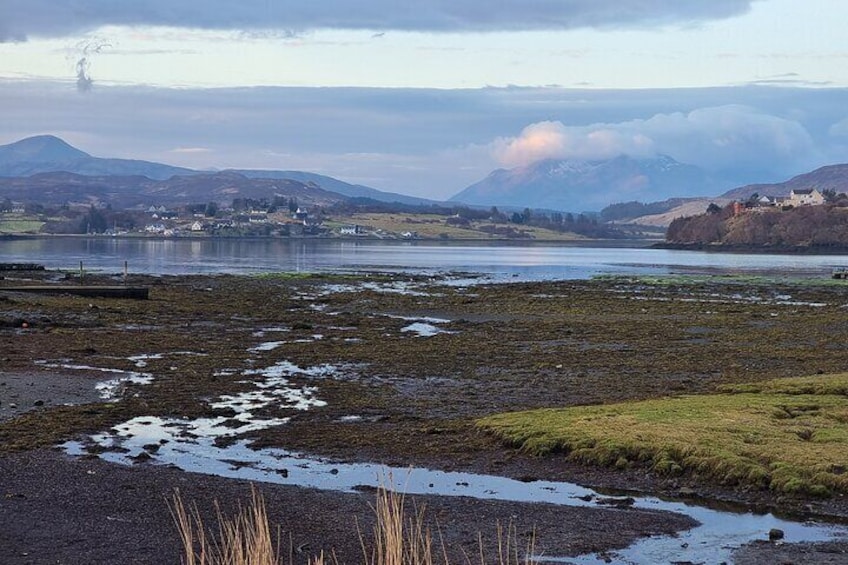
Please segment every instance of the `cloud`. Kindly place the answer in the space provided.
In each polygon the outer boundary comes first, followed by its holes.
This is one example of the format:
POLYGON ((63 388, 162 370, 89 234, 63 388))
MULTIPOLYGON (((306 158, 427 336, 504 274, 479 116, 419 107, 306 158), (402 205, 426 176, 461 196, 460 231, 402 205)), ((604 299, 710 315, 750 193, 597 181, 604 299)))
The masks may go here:
POLYGON ((653 141, 638 132, 629 132, 624 128, 618 129, 614 126, 601 126, 585 128, 568 128, 560 122, 545 121, 527 126, 518 137, 511 139, 500 138, 493 143, 493 153, 495 158, 501 165, 512 167, 525 165, 545 159, 606 159, 622 154, 637 156, 646 156, 655 153, 653 141))
POLYGON ((771 88, 746 86, 700 89, 621 90, 540 88, 421 89, 256 87, 252 88, 174 89, 98 83, 86 96, 67 96, 71 79, 63 81, 0 80, 0 107, 5 108, 0 129, 0 143, 9 143, 30 135, 53 133, 95 156, 145 159, 202 168, 306 169, 386 190, 445 199, 481 179, 511 156, 516 164, 519 155, 601 157, 617 151, 666 153, 680 161, 731 172, 742 168, 753 171, 738 183, 779 181, 829 163, 848 162, 848 121, 845 106, 848 89, 771 88), (527 144, 510 142, 541 135, 543 152, 529 153, 527 144), (210 148, 210 152, 172 152, 176 148, 210 148), (548 124, 527 130, 528 124, 548 124))
POLYGON ((203 154, 212 152, 212 149, 204 147, 179 147, 171 150, 172 153, 179 154, 203 154))
POLYGON ((88 32, 105 25, 156 26, 210 29, 265 30, 345 29, 428 31, 438 32, 544 30, 585 28, 623 28, 683 25, 735 16, 748 12, 755 0, 577 0, 432 0, 427 2, 407 3, 394 0, 313 0, 306 2, 302 0, 244 0, 237 2, 226 0, 138 0, 131 2, 117 2, 113 0, 80 0, 73 2, 57 2, 53 0, 4 0, 0 9, 0 41, 19 41, 31 36, 59 37, 88 32))
POLYGON ((498 138, 490 144, 491 155, 503 166, 512 167, 524 165, 544 159, 606 159, 622 154, 639 157, 665 153, 684 163, 695 164, 714 171, 733 169, 760 170, 794 168, 810 160, 816 155, 815 143, 806 128, 796 121, 762 112, 740 104, 697 109, 687 113, 679 112, 655 115, 651 118, 575 127, 569 127, 560 122, 545 121, 529 125, 515 138, 498 138))
POLYGON ((833 124, 829 129, 829 134, 834 137, 841 137, 848 138, 848 117, 833 124))

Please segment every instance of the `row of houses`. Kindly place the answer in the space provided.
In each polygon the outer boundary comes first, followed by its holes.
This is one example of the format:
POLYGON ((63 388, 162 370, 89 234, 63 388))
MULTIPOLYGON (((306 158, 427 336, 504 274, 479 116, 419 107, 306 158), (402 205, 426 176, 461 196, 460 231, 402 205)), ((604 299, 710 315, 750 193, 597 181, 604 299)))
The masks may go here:
POLYGON ((793 189, 788 197, 778 197, 762 196, 756 202, 761 206, 793 206, 791 207, 822 205, 826 202, 826 198, 821 192, 814 188, 808 189, 793 189))

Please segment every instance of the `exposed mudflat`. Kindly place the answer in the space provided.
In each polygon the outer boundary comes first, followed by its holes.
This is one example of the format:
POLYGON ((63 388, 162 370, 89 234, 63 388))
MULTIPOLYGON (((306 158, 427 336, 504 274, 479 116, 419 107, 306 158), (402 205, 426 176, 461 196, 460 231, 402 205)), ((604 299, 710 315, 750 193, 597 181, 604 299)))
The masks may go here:
MULTIPOLYGON (((534 458, 504 447, 473 427, 476 417, 507 410, 608 402, 712 391, 717 385, 846 370, 848 366, 848 289, 841 286, 743 284, 718 277, 705 283, 655 286, 623 280, 526 283, 460 288, 408 277, 333 277, 134 277, 130 283, 151 285, 151 300, 141 301, 3 293, 0 280, 0 458, 0 563, 179 563, 176 529, 171 524, 166 498, 179 486, 183 496, 209 510, 214 499, 233 509, 250 493, 246 481, 194 474, 155 464, 156 449, 129 467, 89 457, 72 458, 54 447, 70 439, 89 443, 93 454, 104 449, 90 438, 137 417, 233 421, 248 409, 254 418, 286 424, 254 427, 240 435, 255 448, 283 448, 345 461, 369 461, 488 473, 525 479, 565 480, 585 485, 731 502, 760 508, 847 520, 848 506, 843 495, 813 500, 700 481, 693 477, 659 477, 639 468, 616 470, 582 466, 559 456, 534 458), (286 383, 321 401, 305 409, 289 397, 266 402, 251 381, 284 367, 286 383)), ((421 497, 454 555, 476 549, 477 532, 492 541, 496 525, 513 521, 522 540, 535 528, 538 550, 547 555, 573 556, 625 547, 638 537, 686 529, 690 520, 673 514, 604 507, 577 508, 442 497, 421 497)), ((337 493, 261 483, 272 517, 305 553, 333 548, 343 562, 358 562, 361 552, 355 523, 370 524, 373 492, 337 493)), ((844 542, 819 544, 753 544, 737 555, 738 563, 846 563, 844 542)))

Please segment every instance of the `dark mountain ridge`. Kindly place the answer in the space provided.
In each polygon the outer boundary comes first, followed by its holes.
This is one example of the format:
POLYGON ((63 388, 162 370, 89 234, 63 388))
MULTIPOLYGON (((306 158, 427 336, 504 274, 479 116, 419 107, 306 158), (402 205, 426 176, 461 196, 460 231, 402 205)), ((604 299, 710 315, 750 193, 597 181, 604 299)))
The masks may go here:
POLYGON ((739 200, 746 200, 755 193, 761 196, 788 196, 792 190, 815 188, 821 192, 825 190, 832 190, 838 193, 844 192, 848 193, 848 164, 836 164, 821 167, 813 171, 795 176, 785 182, 764 184, 752 184, 733 189, 721 196, 739 200))
POLYGON ((28 178, 0 178, 0 198, 7 198, 14 201, 35 201, 46 206, 61 206, 66 204, 87 205, 109 205, 115 208, 132 208, 145 207, 152 204, 173 207, 187 204, 212 202, 229 203, 235 198, 270 199, 277 195, 290 199, 295 198, 299 203, 309 206, 329 205, 347 199, 343 195, 301 182, 288 179, 253 179, 231 172, 197 174, 186 176, 174 176, 166 180, 155 180, 141 175, 123 176, 88 176, 65 172, 38 173, 28 178))
POLYGON ((109 159, 94 157, 68 144, 60 138, 50 135, 42 135, 28 138, 6 145, 0 146, 0 177, 25 177, 40 173, 61 171, 90 176, 143 176, 157 180, 164 180, 178 174, 194 174, 192 170, 143 160, 109 159))

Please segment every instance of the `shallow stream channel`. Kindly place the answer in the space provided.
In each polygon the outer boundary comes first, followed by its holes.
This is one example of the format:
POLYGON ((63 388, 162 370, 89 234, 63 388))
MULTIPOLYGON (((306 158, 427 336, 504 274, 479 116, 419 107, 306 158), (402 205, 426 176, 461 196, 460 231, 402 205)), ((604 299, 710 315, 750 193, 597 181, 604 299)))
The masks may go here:
MULTIPOLYGON (((666 563, 731 563, 733 550, 748 542, 767 539, 771 529, 782 530, 785 543, 823 541, 848 536, 848 527, 808 521, 803 522, 744 511, 718 510, 685 502, 667 500, 630 493, 613 497, 572 483, 543 481, 524 482, 497 476, 414 468, 392 468, 377 464, 345 463, 319 459, 280 449, 253 449, 246 433, 288 423, 288 417, 263 418, 256 414, 268 405, 283 406, 293 411, 308 410, 325 405, 319 396, 319 386, 294 385, 290 379, 317 383, 327 378, 340 378, 344 369, 328 365, 302 368, 286 360, 261 369, 223 370, 219 374, 243 385, 248 382, 253 389, 209 400, 210 407, 230 415, 193 419, 164 418, 153 416, 135 418, 86 439, 62 444, 65 451, 72 455, 96 454, 109 462, 130 465, 144 461, 175 466, 187 472, 345 492, 394 484, 396 489, 410 494, 469 497, 484 499, 587 507, 610 506, 610 511, 627 512, 614 506, 680 513, 696 520, 700 525, 677 535, 646 537, 625 549, 602 555, 589 554, 577 557, 539 556, 537 561, 582 564, 608 563, 611 557, 616 563, 643 564, 666 563)), ((110 379, 99 387, 106 399, 124 382, 145 386, 156 375, 103 368, 110 379)), ((361 417, 354 414, 339 419, 339 425, 348 425, 361 417)), ((259 351, 276 347, 278 342, 266 342, 253 349, 259 351)), ((145 366, 146 355, 131 358, 140 369, 145 366)), ((64 369, 96 369, 66 365, 64 369)), ((187 355, 185 351, 169 355, 187 355)))

